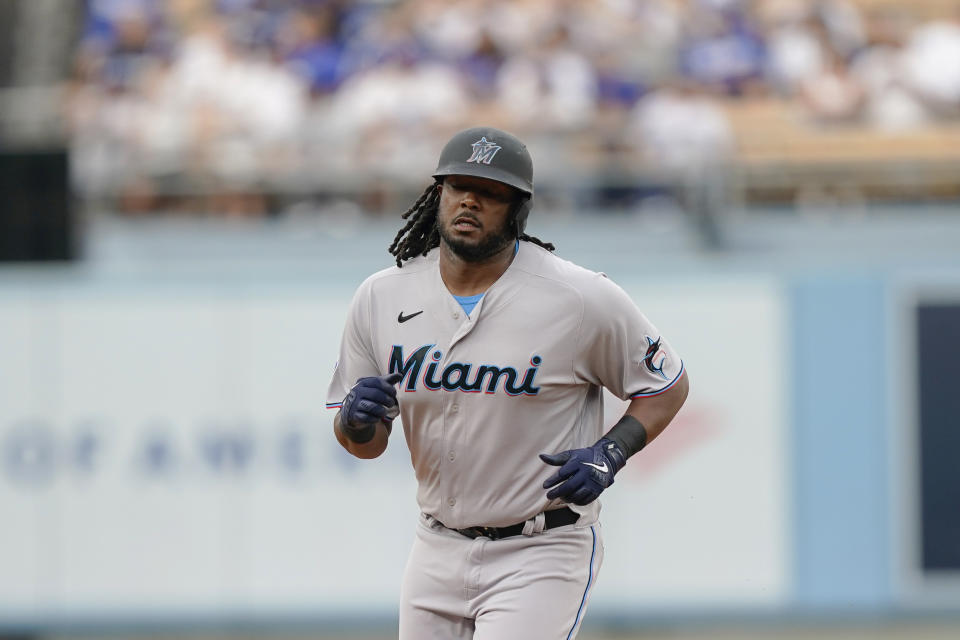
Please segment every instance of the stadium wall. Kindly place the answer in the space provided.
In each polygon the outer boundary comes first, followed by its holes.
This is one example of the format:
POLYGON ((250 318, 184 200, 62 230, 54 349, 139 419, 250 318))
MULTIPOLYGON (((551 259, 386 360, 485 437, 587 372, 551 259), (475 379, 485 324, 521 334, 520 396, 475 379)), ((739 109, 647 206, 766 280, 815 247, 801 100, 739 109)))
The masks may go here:
MULTIPOLYGON (((391 617, 415 516, 412 475, 402 442, 373 464, 355 461, 336 447, 322 403, 350 293, 366 274, 389 263, 383 250, 390 233, 361 231, 295 233, 173 227, 103 234, 88 251, 88 262, 72 267, 8 267, 0 272, 0 507, 0 625, 23 630, 57 625, 347 623, 391 617), (371 553, 349 558, 339 552, 345 538, 369 540, 371 553)), ((921 558, 915 310, 919 301, 960 299, 960 270, 949 261, 930 264, 892 260, 776 260, 767 255, 708 256, 670 235, 638 241, 609 220, 586 229, 570 223, 538 235, 574 249, 565 256, 606 272, 624 287, 685 356, 694 391, 679 419, 625 474, 603 504, 607 563, 590 604, 595 616, 632 623, 694 616, 907 615, 917 611, 956 613, 957 572, 924 568, 921 558), (656 251, 636 251, 653 239, 656 251)))

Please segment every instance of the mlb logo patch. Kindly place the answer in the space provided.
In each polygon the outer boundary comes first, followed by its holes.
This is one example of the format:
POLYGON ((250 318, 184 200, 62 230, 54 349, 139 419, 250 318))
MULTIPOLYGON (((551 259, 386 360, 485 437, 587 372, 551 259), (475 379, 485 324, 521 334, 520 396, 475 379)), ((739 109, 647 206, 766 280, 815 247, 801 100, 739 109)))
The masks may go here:
POLYGON ((473 150, 471 155, 466 162, 475 162, 489 165, 496 154, 502 147, 493 142, 487 141, 486 137, 480 137, 482 138, 471 145, 473 150))

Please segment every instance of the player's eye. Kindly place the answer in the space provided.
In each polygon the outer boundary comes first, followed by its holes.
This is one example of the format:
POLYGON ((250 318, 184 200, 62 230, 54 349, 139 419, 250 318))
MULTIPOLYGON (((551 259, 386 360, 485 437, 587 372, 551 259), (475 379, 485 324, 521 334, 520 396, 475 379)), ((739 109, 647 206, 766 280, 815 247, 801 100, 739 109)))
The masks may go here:
POLYGON ((502 203, 507 203, 513 200, 513 193, 504 193, 488 191, 484 191, 480 193, 483 197, 502 203))
POLYGON ((503 193, 494 191, 479 187, 472 187, 471 186, 451 181, 445 184, 453 191, 458 193, 469 192, 480 198, 501 203, 509 203, 514 199, 512 193, 507 192, 503 193))

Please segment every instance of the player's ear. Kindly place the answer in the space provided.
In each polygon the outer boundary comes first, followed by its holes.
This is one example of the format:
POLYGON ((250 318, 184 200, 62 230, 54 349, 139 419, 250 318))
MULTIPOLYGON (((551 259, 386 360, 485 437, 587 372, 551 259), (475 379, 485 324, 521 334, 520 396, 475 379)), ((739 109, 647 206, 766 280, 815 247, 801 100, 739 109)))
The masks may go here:
POLYGON ((527 221, 532 205, 532 198, 523 194, 515 203, 511 212, 514 228, 516 233, 516 237, 520 238, 524 233, 527 221))

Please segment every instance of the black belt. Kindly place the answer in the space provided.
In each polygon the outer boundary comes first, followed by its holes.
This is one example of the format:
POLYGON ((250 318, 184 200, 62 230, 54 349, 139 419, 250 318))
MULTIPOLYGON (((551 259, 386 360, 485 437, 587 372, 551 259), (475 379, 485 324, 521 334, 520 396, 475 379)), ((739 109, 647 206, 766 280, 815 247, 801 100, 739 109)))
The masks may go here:
MULTIPOLYGON (((525 523, 520 523, 503 527, 472 527, 461 529, 452 529, 463 535, 472 539, 484 537, 494 540, 522 534, 525 523)), ((579 514, 567 507, 544 512, 545 521, 544 530, 575 523, 579 518, 579 514)))

